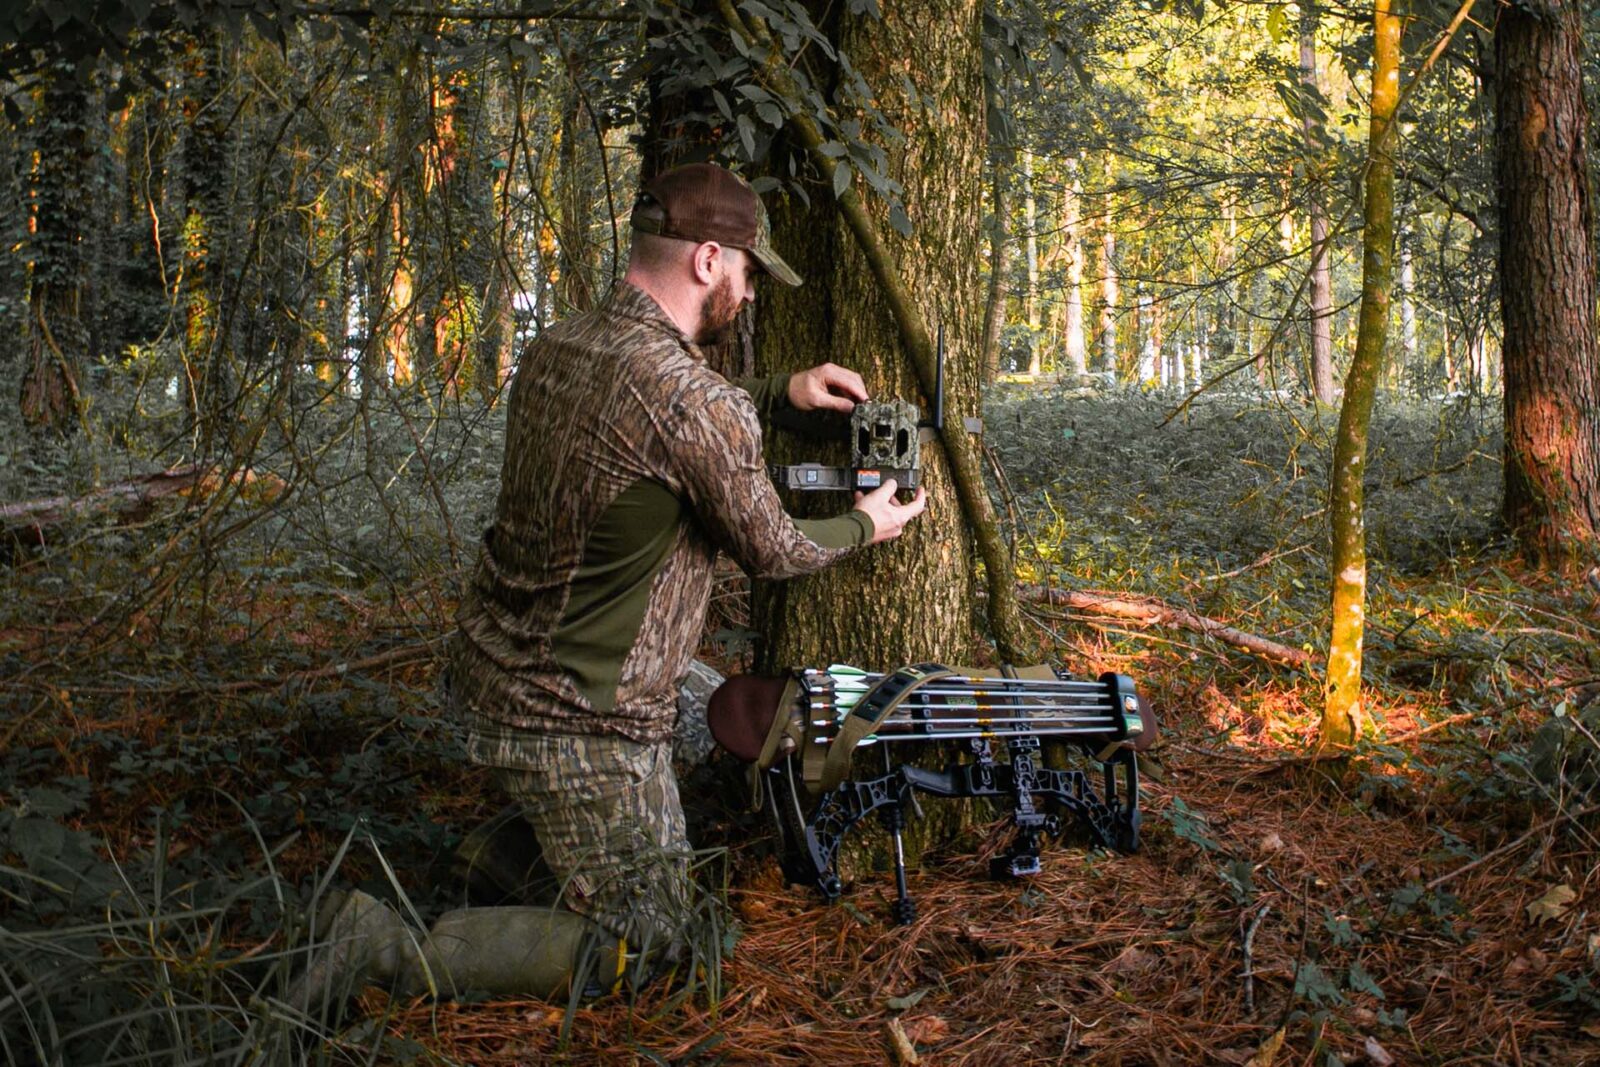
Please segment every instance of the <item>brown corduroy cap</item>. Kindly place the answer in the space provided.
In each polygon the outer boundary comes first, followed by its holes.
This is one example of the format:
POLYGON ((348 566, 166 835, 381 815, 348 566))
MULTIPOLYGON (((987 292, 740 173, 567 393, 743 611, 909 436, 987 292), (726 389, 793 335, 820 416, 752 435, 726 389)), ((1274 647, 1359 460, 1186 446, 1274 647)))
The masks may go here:
POLYGON ((772 250, 767 215, 758 195, 740 176, 713 163, 694 163, 667 170, 645 184, 633 211, 632 226, 637 231, 696 242, 712 241, 748 252, 767 273, 789 286, 800 286, 801 278, 772 250), (640 208, 655 208, 659 211, 644 211, 640 208))

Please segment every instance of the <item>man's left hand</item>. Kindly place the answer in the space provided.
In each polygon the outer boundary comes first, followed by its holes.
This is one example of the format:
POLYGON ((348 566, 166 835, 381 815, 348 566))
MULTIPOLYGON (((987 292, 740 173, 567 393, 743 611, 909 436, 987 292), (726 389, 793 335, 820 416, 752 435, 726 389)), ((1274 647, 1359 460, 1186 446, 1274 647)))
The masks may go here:
POLYGON ((788 386, 788 398, 797 411, 830 410, 846 413, 852 412, 856 403, 867 400, 868 396, 862 378, 856 372, 831 363, 826 363, 791 376, 788 386))

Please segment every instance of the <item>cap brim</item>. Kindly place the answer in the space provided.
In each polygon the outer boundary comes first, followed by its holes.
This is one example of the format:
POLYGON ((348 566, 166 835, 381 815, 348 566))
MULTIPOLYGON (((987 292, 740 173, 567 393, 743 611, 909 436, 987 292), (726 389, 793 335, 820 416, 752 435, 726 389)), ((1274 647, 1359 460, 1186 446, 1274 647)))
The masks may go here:
POLYGON ((803 281, 794 270, 769 248, 747 248, 747 252, 752 255, 767 273, 784 284, 793 287, 799 287, 803 281))

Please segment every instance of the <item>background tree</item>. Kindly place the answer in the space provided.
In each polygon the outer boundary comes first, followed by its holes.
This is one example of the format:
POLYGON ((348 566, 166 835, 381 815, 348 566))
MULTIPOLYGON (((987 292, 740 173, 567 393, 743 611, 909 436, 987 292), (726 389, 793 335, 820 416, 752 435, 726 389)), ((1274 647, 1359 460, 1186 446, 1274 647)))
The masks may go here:
POLYGON ((1367 569, 1364 491, 1371 411, 1382 367, 1388 330, 1393 270, 1394 123, 1399 99, 1399 68, 1402 21, 1386 0, 1374 4, 1374 57, 1372 71, 1370 146, 1364 193, 1363 282, 1359 332, 1346 381, 1333 457, 1329 507, 1332 548, 1329 565, 1332 576, 1331 632, 1321 734, 1324 743, 1350 743, 1369 721, 1360 701, 1367 569))

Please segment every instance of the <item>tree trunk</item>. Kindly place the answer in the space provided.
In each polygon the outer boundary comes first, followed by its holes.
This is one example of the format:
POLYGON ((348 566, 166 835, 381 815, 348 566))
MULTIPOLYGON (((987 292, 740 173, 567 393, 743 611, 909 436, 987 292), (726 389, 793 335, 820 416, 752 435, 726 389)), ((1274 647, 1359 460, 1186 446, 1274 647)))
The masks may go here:
POLYGON ((1034 180, 1033 156, 1031 149, 1024 148, 1022 154, 1022 174, 1024 185, 1024 211, 1026 270, 1026 287, 1023 300, 1025 321, 1028 327, 1028 375, 1036 377, 1042 372, 1041 357, 1040 319, 1038 298, 1039 280, 1038 214, 1034 180))
MULTIPOLYGON (((886 10, 882 20, 841 13, 834 32, 855 67, 877 91, 880 106, 900 116, 904 142, 888 145, 889 171, 905 184, 904 204, 915 230, 905 238, 886 224, 887 206, 874 200, 866 206, 924 321, 944 325, 948 353, 945 377, 947 434, 960 432, 963 416, 977 414, 982 343, 978 302, 985 126, 979 41, 981 6, 976 0, 933 0, 886 10), (920 56, 910 76, 918 92, 932 97, 927 107, 905 99, 901 56, 920 56)), ((816 576, 756 586, 755 619, 764 639, 759 659, 765 668, 840 661, 887 668, 927 660, 962 662, 971 656, 974 614, 973 553, 942 446, 922 447, 923 479, 931 498, 927 513, 894 542, 873 547, 816 576)), ((807 281, 800 290, 769 287, 758 300, 757 359, 760 373, 800 369, 826 358, 860 370, 873 397, 904 397, 927 406, 885 294, 827 188, 814 190, 809 208, 794 197, 772 203, 774 245, 807 281)), ((846 500, 791 500, 791 506, 838 512, 846 500)))
POLYGON ((1320 111, 1320 92, 1315 53, 1315 38, 1318 22, 1316 5, 1310 0, 1302 0, 1299 48, 1301 82, 1304 88, 1303 130, 1309 167, 1308 204, 1311 246, 1311 273, 1309 289, 1311 339, 1311 381, 1313 397, 1317 403, 1331 405, 1335 400, 1332 348, 1332 286, 1329 256, 1329 225, 1322 180, 1325 150, 1323 129, 1315 117, 1320 111))
POLYGON ((1426 374, 1418 359, 1419 351, 1415 298, 1415 272, 1411 250, 1411 231, 1402 229, 1398 246, 1400 269, 1401 308, 1400 313, 1403 360, 1402 365, 1406 374, 1413 377, 1419 393, 1424 392, 1426 385, 1426 374))
POLYGON ((1007 214, 1009 210, 1007 179, 1010 163, 1003 155, 996 155, 991 164, 992 176, 992 217, 990 231, 989 279, 985 297, 982 342, 982 364, 985 382, 993 382, 999 372, 1001 346, 1008 292, 1006 277, 1009 265, 1009 243, 1007 233, 1007 214))
POLYGON ((1587 165, 1587 113, 1581 77, 1581 18, 1579 6, 1567 0, 1524 0, 1501 8, 1495 34, 1498 187, 1505 417, 1504 518, 1527 558, 1541 566, 1566 567, 1592 558, 1600 529, 1600 355, 1596 345, 1594 233, 1587 165))
POLYGON ((1239 287, 1232 275, 1237 256, 1237 207, 1233 195, 1224 195, 1221 206, 1223 221, 1222 242, 1217 259, 1217 273, 1223 279, 1216 289, 1215 311, 1213 315, 1216 358, 1225 364, 1229 363, 1237 348, 1238 297, 1239 287))
POLYGON ((1366 566, 1364 527, 1364 475, 1370 417, 1382 365, 1389 320, 1394 248, 1393 194, 1394 182, 1394 147, 1392 129, 1398 97, 1401 20, 1391 9, 1391 0, 1376 0, 1374 17, 1375 43, 1368 166, 1365 191, 1363 247, 1363 287, 1357 340, 1347 377, 1334 452, 1329 508, 1332 546, 1332 626, 1320 737, 1321 744, 1349 744, 1363 731, 1368 720, 1362 705, 1361 670, 1363 649, 1366 566))
POLYGON ((595 151, 577 90, 570 89, 562 113, 559 140, 559 279, 557 294, 565 314, 590 310, 597 301, 594 282, 596 253, 591 231, 594 217, 593 195, 599 176, 592 161, 595 151))
POLYGON ((398 386, 413 386, 419 378, 418 331, 416 327, 418 295, 416 282, 413 222, 419 214, 412 202, 421 194, 417 172, 421 134, 416 117, 424 112, 415 89, 415 79, 408 69, 421 61, 414 53, 395 57, 394 102, 379 123, 378 151, 387 151, 388 163, 380 177, 381 199, 375 218, 373 253, 369 258, 368 363, 372 386, 386 379, 398 386))
POLYGON ((1101 235, 1101 269, 1102 273, 1100 323, 1100 370, 1110 374, 1118 371, 1117 318, 1119 298, 1119 281, 1116 263, 1116 238, 1113 226, 1112 197, 1113 179, 1112 160, 1109 154, 1105 157, 1104 174, 1106 180, 1105 207, 1101 235))
POLYGON ((1161 385, 1164 369, 1159 358, 1159 350, 1153 325, 1154 314, 1153 297, 1142 290, 1142 283, 1136 295, 1136 323, 1138 339, 1138 357, 1135 378, 1140 385, 1161 385))
POLYGON ((1084 253, 1082 235, 1081 203, 1083 190, 1076 159, 1068 159, 1067 164, 1067 181, 1062 200, 1062 238, 1066 263, 1066 282, 1063 339, 1066 372, 1078 383, 1087 375, 1082 288, 1084 269, 1084 253))
POLYGON ((83 276, 82 223, 77 188, 92 157, 87 128, 91 120, 90 89, 77 81, 71 70, 59 66, 50 73, 36 118, 39 128, 34 150, 30 286, 25 364, 20 393, 21 414, 29 425, 58 433, 68 432, 79 420, 83 401, 81 381, 87 355, 87 333, 81 315, 83 276))
POLYGON ((204 448, 226 438, 225 425, 233 402, 226 337, 222 336, 223 298, 233 227, 229 215, 229 129, 233 94, 227 82, 226 61, 229 47, 221 30, 210 31, 193 43, 186 59, 184 111, 186 122, 183 166, 186 214, 183 231, 184 265, 184 345, 189 391, 204 448))

